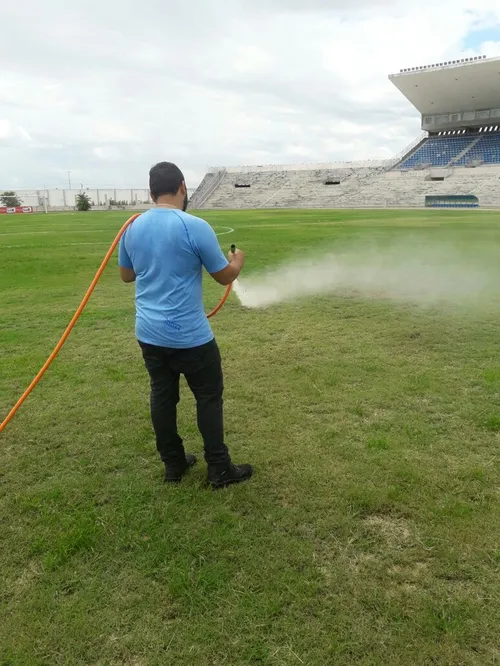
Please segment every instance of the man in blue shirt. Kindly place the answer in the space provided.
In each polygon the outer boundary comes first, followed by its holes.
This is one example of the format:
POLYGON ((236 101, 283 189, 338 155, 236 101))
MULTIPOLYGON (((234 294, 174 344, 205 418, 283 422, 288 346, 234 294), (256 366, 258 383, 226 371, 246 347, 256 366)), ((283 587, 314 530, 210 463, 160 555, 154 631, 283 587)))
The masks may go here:
POLYGON ((187 213, 187 190, 182 172, 172 163, 162 162, 150 169, 150 189, 152 199, 156 206, 136 219, 121 238, 119 249, 120 276, 124 282, 136 282, 136 334, 151 381, 151 417, 156 436, 157 449, 165 466, 165 481, 177 484, 196 461, 195 456, 186 453, 177 430, 177 410, 180 374, 184 375, 197 402, 197 423, 203 439, 209 482, 215 489, 250 479, 253 470, 250 465, 233 465, 224 440, 223 413, 223 377, 220 352, 205 313, 203 304, 202 273, 203 266, 220 285, 228 285, 237 278, 244 264, 244 254, 238 250, 229 254, 229 262, 222 252, 214 232, 208 223, 187 213))

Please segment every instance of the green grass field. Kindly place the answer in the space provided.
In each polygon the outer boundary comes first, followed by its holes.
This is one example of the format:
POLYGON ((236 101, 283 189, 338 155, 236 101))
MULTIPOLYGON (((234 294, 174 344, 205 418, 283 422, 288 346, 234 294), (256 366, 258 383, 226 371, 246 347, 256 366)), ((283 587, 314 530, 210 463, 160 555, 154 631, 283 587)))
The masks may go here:
MULTIPOLYGON (((340 295, 302 300, 262 311, 242 309, 234 296, 212 322, 225 362, 227 441, 236 462, 254 462, 257 471, 252 482, 216 494, 205 489, 205 465, 200 463, 179 488, 163 485, 148 414, 148 378, 134 336, 133 288, 119 282, 115 261, 106 272, 80 322, 47 375, 0 438, 1 601, 0 658, 1 666, 241 666, 252 665, 484 665, 500 663, 500 478, 498 460, 500 424, 500 307, 441 310, 340 295)), ((5 415, 56 344, 126 213, 0 217, 0 416, 5 415)), ((499 214, 482 212, 315 211, 257 212, 207 212, 205 216, 218 232, 232 226, 236 232, 219 238, 224 247, 235 241, 248 253, 247 273, 301 254, 377 238, 378 243, 403 238, 444 239, 477 256, 500 253, 499 214)), ((201 453, 191 397, 184 385, 179 424, 190 451, 201 453)), ((218 301, 223 289, 207 281, 207 310, 218 301)))

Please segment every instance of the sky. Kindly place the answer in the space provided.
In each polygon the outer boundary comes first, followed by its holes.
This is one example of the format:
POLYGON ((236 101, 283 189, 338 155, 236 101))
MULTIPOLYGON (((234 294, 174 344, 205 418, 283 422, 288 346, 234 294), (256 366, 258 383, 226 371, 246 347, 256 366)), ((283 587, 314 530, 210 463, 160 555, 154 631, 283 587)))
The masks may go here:
POLYGON ((179 163, 190 187, 197 186, 208 166, 295 163, 389 158, 403 150, 420 132, 420 117, 387 77, 403 68, 477 55, 500 56, 500 3, 496 0, 224 0, 82 0, 6 1, 2 5, 2 37, 0 44, 0 188, 64 187, 70 170, 73 185, 88 187, 145 187, 150 166, 163 159, 179 163))

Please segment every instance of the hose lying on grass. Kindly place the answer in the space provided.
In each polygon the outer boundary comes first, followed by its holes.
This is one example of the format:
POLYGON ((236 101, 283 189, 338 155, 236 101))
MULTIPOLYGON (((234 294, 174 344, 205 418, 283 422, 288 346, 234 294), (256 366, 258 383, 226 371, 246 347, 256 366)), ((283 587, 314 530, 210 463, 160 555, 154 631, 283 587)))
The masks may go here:
MULTIPOLYGON (((80 304, 63 334, 56 346, 38 373, 4 420, 0 425, 0 433, 4 430, 41 379, 54 360, 67 339, 83 311, 119 242, 125 231, 140 214, 139 213, 132 216, 122 227, 113 241, 80 304)), ((224 295, 216 308, 207 315, 208 318, 215 316, 223 306, 227 300, 231 291, 232 286, 230 283, 226 288, 224 295)))

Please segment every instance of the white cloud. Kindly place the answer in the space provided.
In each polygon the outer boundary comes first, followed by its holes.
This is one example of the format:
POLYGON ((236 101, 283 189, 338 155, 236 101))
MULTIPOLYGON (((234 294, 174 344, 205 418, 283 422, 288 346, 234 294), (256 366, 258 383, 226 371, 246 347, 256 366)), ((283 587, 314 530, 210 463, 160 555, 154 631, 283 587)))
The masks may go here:
POLYGON ((114 150, 108 147, 98 147, 93 148, 92 153, 94 156, 100 160, 108 161, 112 161, 113 159, 117 159, 118 155, 114 150))
MULTIPOLYGON (((42 4, 29 0, 2 9, 5 25, 0 47, 0 186, 63 185, 69 169, 75 181, 90 186, 143 186, 150 164, 162 159, 178 161, 192 185, 201 178, 206 166, 217 164, 338 160, 386 157, 402 150, 420 131, 418 115, 388 80, 387 75, 404 67, 471 55, 460 47, 470 29, 494 25, 500 18, 498 0, 349 0, 232 0, 186 0, 185 4, 167 0, 94 0, 70 5, 63 0, 48 0, 42 4)), ((479 46, 477 53, 500 55, 500 41, 479 46)))
POLYGON ((8 120, 4 119, 0 119, 0 145, 10 146, 11 145, 17 145, 21 146, 32 141, 30 134, 20 125, 15 125, 8 120))

